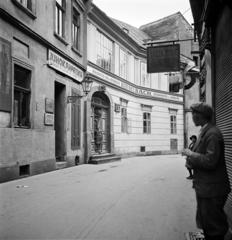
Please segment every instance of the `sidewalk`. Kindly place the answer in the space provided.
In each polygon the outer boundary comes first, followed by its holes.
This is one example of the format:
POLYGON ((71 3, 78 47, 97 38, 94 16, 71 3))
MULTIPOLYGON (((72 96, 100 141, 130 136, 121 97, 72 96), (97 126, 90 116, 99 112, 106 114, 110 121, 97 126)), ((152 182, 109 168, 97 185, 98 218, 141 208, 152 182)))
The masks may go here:
POLYGON ((186 179, 188 173, 184 166, 185 160, 179 155, 170 155, 166 156, 155 156, 128 158, 121 161, 99 165, 81 165, 5 183, 0 184, 0 239, 67 239, 132 240, 184 240, 184 232, 195 231, 195 196, 191 185, 191 181, 186 179))

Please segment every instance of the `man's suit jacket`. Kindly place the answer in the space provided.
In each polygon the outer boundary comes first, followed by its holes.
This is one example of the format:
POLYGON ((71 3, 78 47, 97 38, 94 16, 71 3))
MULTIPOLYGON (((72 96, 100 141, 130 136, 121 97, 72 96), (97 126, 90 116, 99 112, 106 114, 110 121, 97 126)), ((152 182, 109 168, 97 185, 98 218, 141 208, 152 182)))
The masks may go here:
POLYGON ((209 123, 202 131, 197 142, 194 147, 192 156, 187 159, 193 169, 194 173, 193 186, 195 189, 197 196, 206 198, 211 197, 215 197, 219 196, 226 195, 230 192, 230 186, 227 172, 226 167, 224 153, 224 142, 223 137, 219 129, 215 126, 209 123))

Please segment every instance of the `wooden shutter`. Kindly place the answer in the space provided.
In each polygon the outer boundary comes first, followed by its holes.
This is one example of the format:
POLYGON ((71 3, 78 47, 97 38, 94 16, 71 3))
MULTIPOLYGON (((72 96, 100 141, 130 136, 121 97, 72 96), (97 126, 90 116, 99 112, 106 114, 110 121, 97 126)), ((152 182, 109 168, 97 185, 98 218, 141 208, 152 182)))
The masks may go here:
MULTIPOLYGON (((71 119, 71 147, 72 149, 76 149, 80 148, 80 121, 81 123, 80 116, 81 116, 80 111, 80 98, 76 98, 78 99, 74 102, 70 104, 72 104, 71 119)), ((78 96, 78 94, 76 90, 72 89, 72 96, 78 96)))
POLYGON ((0 110, 8 112, 11 112, 12 102, 12 90, 11 71, 11 43, 1 38, 0 39, 0 110))

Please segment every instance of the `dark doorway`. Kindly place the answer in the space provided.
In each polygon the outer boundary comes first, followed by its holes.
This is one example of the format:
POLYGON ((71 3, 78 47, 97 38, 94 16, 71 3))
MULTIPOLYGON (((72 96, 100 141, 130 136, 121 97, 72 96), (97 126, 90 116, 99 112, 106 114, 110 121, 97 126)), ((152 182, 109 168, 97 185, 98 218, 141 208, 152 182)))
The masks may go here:
POLYGON ((65 89, 65 85, 61 84, 62 83, 55 82, 55 151, 56 161, 64 161, 65 159, 66 154, 65 137, 65 89))

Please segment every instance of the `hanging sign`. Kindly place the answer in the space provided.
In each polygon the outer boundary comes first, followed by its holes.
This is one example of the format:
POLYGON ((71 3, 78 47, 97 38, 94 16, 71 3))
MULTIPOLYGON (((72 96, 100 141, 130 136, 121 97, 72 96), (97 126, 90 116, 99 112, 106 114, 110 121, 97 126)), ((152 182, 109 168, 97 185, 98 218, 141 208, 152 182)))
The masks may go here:
POLYGON ((147 48, 147 72, 150 73, 169 72, 173 72, 180 71, 180 45, 178 44, 175 44, 171 45, 153 46, 147 48))

